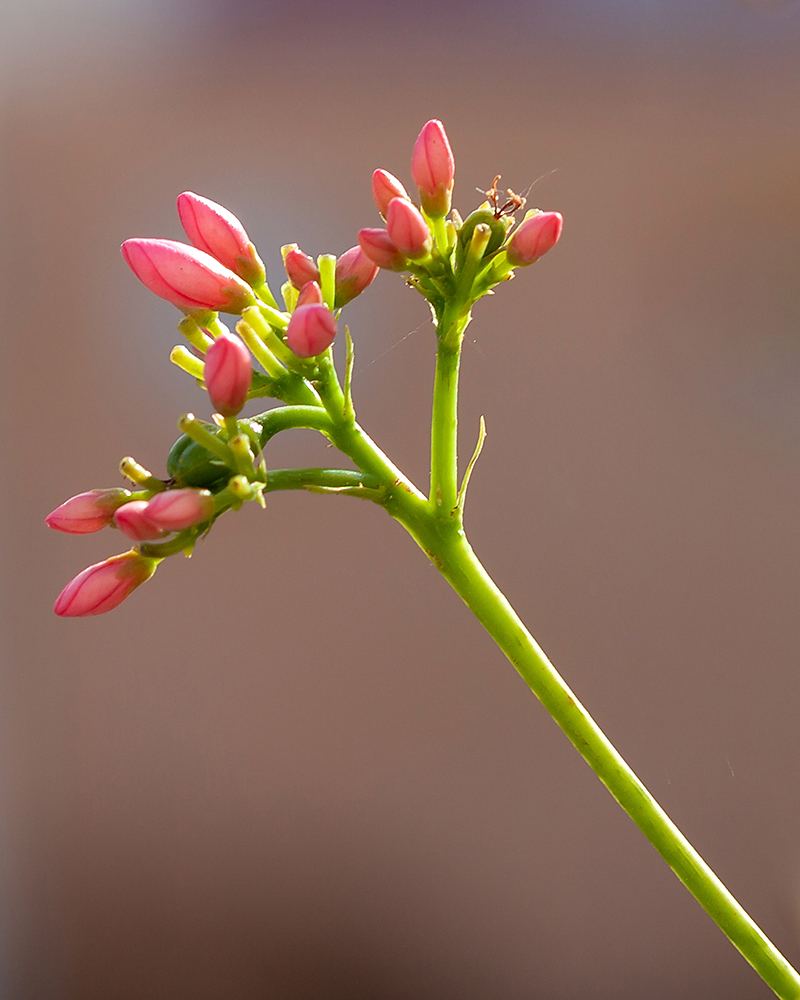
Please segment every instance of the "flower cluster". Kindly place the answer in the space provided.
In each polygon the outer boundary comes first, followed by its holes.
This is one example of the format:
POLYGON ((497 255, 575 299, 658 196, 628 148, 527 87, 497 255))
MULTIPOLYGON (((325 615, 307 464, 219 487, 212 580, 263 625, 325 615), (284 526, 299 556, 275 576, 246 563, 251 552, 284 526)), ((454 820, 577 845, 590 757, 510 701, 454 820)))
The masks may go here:
POLYGON ((46 518, 49 527, 79 535, 111 527, 135 543, 132 549, 82 571, 64 590, 54 605, 58 615, 80 617, 102 613, 115 607, 169 555, 190 551, 219 515, 252 499, 264 505, 263 494, 270 489, 299 488, 353 492, 380 501, 388 489, 346 470, 283 470, 286 486, 269 479, 262 450, 271 435, 288 426, 313 427, 341 447, 336 428, 355 424, 350 387, 352 344, 348 334, 348 363, 344 391, 340 388, 331 353, 341 310, 371 284, 380 268, 409 273, 407 281, 428 299, 434 312, 439 340, 459 342, 474 302, 519 267, 537 261, 559 238, 562 222, 559 213, 530 211, 515 229, 514 215, 525 203, 510 191, 504 202, 494 184, 486 193, 487 201, 464 219, 451 207, 456 164, 442 124, 434 120, 424 126, 414 146, 410 173, 419 193, 420 207, 414 204, 400 180, 383 169, 374 172, 371 191, 386 228, 361 229, 357 244, 338 257, 326 253, 314 259, 293 243, 281 248, 287 279, 280 288, 281 306, 269 285, 264 264, 241 222, 223 206, 187 191, 177 197, 178 215, 190 243, 138 237, 122 244, 122 255, 137 278, 151 291, 184 313, 178 327, 190 346, 176 345, 169 358, 206 390, 214 411, 210 423, 187 413, 177 422, 182 434, 167 457, 167 478, 158 479, 132 459, 123 459, 121 470, 139 489, 92 490, 69 499, 46 518), (239 418, 247 400, 268 396, 284 404, 254 419, 239 418), (220 321, 219 312, 238 316, 234 333, 220 321))
POLYGON ((384 228, 364 228, 359 233, 359 244, 365 255, 379 267, 412 274, 409 282, 431 302, 437 319, 440 337, 449 333, 440 329, 446 303, 456 303, 462 319, 469 316, 469 307, 496 284, 513 276, 513 269, 534 263, 553 247, 561 235, 563 220, 561 214, 533 209, 515 226, 515 213, 524 207, 525 199, 509 190, 504 201, 497 189, 498 176, 486 193, 487 200, 463 220, 457 211, 451 209, 456 164, 442 122, 433 119, 424 126, 415 143, 411 163, 411 175, 419 193, 420 207, 414 204, 400 180, 384 169, 375 170, 372 183, 373 199, 386 224, 384 228))
POLYGON ((220 513, 249 499, 260 500, 267 474, 255 461, 260 448, 257 427, 235 419, 251 396, 292 397, 307 363, 327 351, 337 334, 337 313, 368 286, 379 270, 356 245, 337 258, 323 257, 316 263, 294 246, 283 248, 288 279, 282 290, 284 309, 280 310, 268 284, 265 266, 241 222, 223 206, 188 191, 177 197, 178 215, 191 245, 167 239, 136 238, 125 241, 121 253, 134 274, 150 290, 185 313, 179 327, 191 345, 175 347, 170 358, 205 388, 216 414, 211 425, 186 414, 179 424, 184 433, 168 459, 169 478, 160 481, 131 459, 122 460, 122 473, 142 488, 134 494, 126 489, 92 490, 68 499, 45 519, 50 528, 79 535, 111 526, 137 544, 132 550, 87 568, 68 584, 55 603, 56 614, 79 618, 111 610, 152 574, 161 559, 178 551, 189 551, 220 513), (240 316, 235 335, 220 322, 219 311, 240 316), (259 362, 264 373, 253 370, 253 358, 259 362))
MULTIPOLYGON (((45 522, 52 528, 69 533, 82 534, 98 531, 107 526, 117 527, 126 537, 138 542, 162 538, 172 533, 208 525, 215 514, 215 502, 210 491, 185 488, 151 494, 149 499, 142 499, 124 489, 92 490, 70 498, 48 515, 45 522)), ((99 614, 113 609, 154 572, 159 560, 135 549, 89 567, 72 580, 59 596, 54 609, 59 616, 81 617, 99 614)))

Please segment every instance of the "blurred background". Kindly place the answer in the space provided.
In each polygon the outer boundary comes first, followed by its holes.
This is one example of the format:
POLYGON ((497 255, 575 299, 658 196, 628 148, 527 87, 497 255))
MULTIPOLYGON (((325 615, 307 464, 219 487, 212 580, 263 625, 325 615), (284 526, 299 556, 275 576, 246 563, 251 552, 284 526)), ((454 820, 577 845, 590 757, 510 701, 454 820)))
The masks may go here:
MULTIPOLYGON (((484 413, 489 436, 471 485, 466 524, 476 550, 577 693, 690 839, 794 963, 800 962, 800 515, 800 2, 717 0, 512 0, 384 5, 354 0, 5 0, 0 33, 4 500, 2 527, 2 985, 8 1000, 406 1000, 669 1000, 763 1000, 772 995, 663 865, 409 538, 378 509, 349 499, 285 493, 221 521, 191 561, 172 559, 120 609, 102 618, 62 622, 50 610, 61 587, 83 567, 124 548, 110 532, 79 538, 46 531, 42 518, 66 497, 91 487, 122 485, 116 465, 128 453, 159 474, 183 411, 208 416, 206 398, 168 359, 179 315, 128 274, 117 247, 128 236, 182 237, 173 201, 186 188, 224 203, 242 219, 280 285, 280 244, 296 240, 308 253, 344 252, 360 227, 379 224, 370 196, 371 170, 382 165, 407 183, 415 135, 429 117, 445 121, 457 159, 455 204, 466 215, 494 176, 567 219, 560 247, 476 309, 465 350, 461 456, 468 457, 484 413)), ((424 486, 434 341, 424 302, 384 273, 347 311, 356 343, 356 401, 361 421, 402 468, 424 486)), ((292 431, 269 446, 272 467, 332 460, 312 434, 292 431)))

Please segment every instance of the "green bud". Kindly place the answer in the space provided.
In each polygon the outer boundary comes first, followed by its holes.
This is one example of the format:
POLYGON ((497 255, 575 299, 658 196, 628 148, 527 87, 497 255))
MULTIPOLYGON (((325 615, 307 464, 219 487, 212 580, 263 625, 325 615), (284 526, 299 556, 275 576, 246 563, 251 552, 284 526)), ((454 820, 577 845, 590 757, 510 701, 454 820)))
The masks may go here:
POLYGON ((506 217, 497 219, 489 208, 479 208, 470 214, 464 221, 458 233, 458 242, 456 252, 456 268, 463 266, 463 262, 475 228, 478 224, 484 224, 490 226, 491 234, 483 256, 487 258, 500 249, 506 237, 509 226, 509 221, 506 217))
MULTIPOLYGON (((214 490, 224 487, 231 475, 231 471, 222 461, 185 434, 182 434, 172 447, 167 458, 167 471, 169 476, 175 479, 177 485, 214 490)), ((219 429, 213 424, 203 424, 204 428, 217 436, 219 429)))

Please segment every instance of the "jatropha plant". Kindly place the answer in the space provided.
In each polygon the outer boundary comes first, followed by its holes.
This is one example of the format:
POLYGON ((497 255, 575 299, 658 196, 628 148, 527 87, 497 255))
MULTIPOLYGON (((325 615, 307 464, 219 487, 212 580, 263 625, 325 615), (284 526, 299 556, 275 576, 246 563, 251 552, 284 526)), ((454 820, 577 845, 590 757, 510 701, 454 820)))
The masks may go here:
POLYGON ((356 245, 337 258, 326 253, 314 260, 293 244, 281 248, 288 281, 280 286, 281 303, 270 289, 263 263, 241 222, 221 205, 187 191, 178 197, 178 213, 191 244, 162 239, 128 239, 122 246, 123 257, 141 283, 184 313, 178 327, 189 346, 175 346, 169 358, 207 391, 214 411, 209 421, 185 413, 178 422, 181 434, 166 458, 166 478, 158 478, 130 457, 122 459, 121 472, 136 488, 93 489, 69 499, 46 518, 49 527, 79 535, 113 527, 133 543, 130 549, 83 570, 61 591, 54 608, 63 617, 87 617, 113 610, 169 556, 190 552, 220 516, 252 500, 263 507, 265 494, 282 489, 344 494, 377 503, 402 525, 468 606, 614 797, 751 965, 782 1000, 800 1000, 800 976, 748 915, 658 805, 551 664, 473 552, 464 532, 463 515, 468 482, 484 441, 482 421, 477 446, 459 482, 457 466, 457 393, 462 342, 475 302, 553 249, 562 232, 561 214, 525 208, 525 197, 499 190, 497 176, 479 206, 464 218, 451 204, 456 164, 442 123, 432 119, 421 130, 413 150, 410 172, 421 203, 417 206, 399 179, 381 168, 373 173, 372 193, 385 227, 361 229, 356 245), (352 390, 354 351, 349 329, 344 327, 345 357, 341 381, 332 356, 343 309, 369 286, 380 268, 396 272, 429 303, 437 344, 432 415, 430 484, 426 496, 391 461, 356 421, 352 390), (356 466, 355 470, 340 468, 269 468, 265 456, 271 438, 290 427, 316 430, 356 466), (249 399, 268 397, 280 403, 257 416, 239 416, 249 399), (237 317, 234 334, 219 318, 220 312, 237 317))

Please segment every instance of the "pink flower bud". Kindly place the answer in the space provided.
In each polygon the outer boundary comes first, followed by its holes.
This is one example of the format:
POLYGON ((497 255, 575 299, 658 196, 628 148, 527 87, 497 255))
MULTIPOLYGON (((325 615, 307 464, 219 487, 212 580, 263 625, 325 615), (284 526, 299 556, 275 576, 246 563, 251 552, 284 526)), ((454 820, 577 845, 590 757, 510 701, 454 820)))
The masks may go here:
POLYGON ((210 255, 199 249, 171 240, 137 238, 124 241, 121 250, 124 258, 135 274, 151 291, 185 311, 209 310, 240 314, 244 308, 257 304, 250 287, 235 274, 210 255))
POLYGON ((559 212, 541 212, 525 219, 513 233, 506 248, 508 260, 513 266, 526 266, 536 261, 554 246, 561 235, 563 224, 563 218, 559 212))
POLYGON ((55 602, 54 610, 57 615, 64 617, 83 617, 105 613, 118 606, 139 585, 148 579, 155 570, 158 560, 145 557, 135 551, 129 551, 89 567, 76 576, 64 589, 55 602))
POLYGON ((303 286, 298 295, 296 307, 308 304, 320 303, 324 302, 320 285, 315 281, 309 281, 303 286))
POLYGON ((204 361, 204 381, 212 403, 216 410, 224 416, 235 416, 243 408, 252 380, 252 367, 250 353, 242 341, 233 334, 221 334, 208 349, 204 361))
POLYGON ((300 306, 294 310, 286 331, 286 344, 300 358, 316 357, 327 349, 332 343, 337 332, 336 321, 331 311, 323 304, 312 303, 300 306))
POLYGON ((420 211, 408 200, 401 198, 393 198, 389 205, 386 218, 388 234, 395 246, 403 253, 411 259, 418 259, 428 255, 432 245, 431 233, 420 211))
POLYGON ((372 185, 372 192, 375 203, 382 217, 386 218, 389 203, 393 198, 398 197, 410 200, 408 194, 400 181, 392 174, 382 169, 378 169, 373 172, 372 185))
POLYGON ((374 279, 378 272, 378 268, 364 253, 360 247, 356 246, 351 248, 338 258, 335 271, 335 308, 341 308, 362 292, 374 279))
POLYGON ((419 190, 423 210, 431 218, 439 218, 445 216, 450 209, 455 170, 454 159, 449 142, 442 123, 436 119, 426 122, 415 143, 411 163, 411 171, 413 179, 419 190))
POLYGON ((373 228, 367 228, 359 231, 358 237, 359 245, 366 257, 379 267, 402 272, 406 267, 408 262, 404 254, 398 249, 385 229, 373 228))
POLYGON ((181 223, 192 244, 197 248, 209 254, 250 285, 262 285, 266 278, 265 267, 240 221, 224 207, 210 200, 187 191, 178 196, 177 207, 181 223))
POLYGON ((151 523, 147 516, 148 501, 132 501, 119 508, 115 513, 113 519, 115 525, 125 536, 135 541, 145 541, 162 537, 167 532, 151 523))
POLYGON ((301 251, 296 245, 292 245, 284 255, 284 264, 288 278, 294 287, 299 290, 306 284, 311 281, 319 282, 320 278, 319 270, 313 259, 301 251))
POLYGON ((212 494, 206 490, 182 488, 168 490, 157 494, 148 502, 145 513, 148 521, 162 531, 178 531, 198 525, 210 519, 214 512, 215 506, 212 494))
POLYGON ((131 496, 127 489, 93 490, 79 494, 67 500, 48 515, 45 520, 46 524, 53 529, 75 534, 93 533, 107 526, 111 521, 115 510, 131 496))

